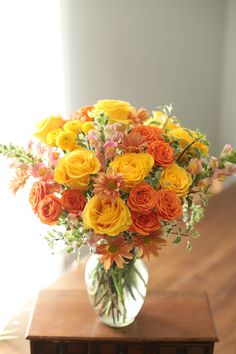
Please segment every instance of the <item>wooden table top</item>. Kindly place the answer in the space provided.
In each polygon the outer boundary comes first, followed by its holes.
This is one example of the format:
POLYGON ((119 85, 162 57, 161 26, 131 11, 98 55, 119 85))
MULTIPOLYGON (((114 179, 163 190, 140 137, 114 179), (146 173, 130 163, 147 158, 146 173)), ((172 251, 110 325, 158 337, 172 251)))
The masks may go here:
POLYGON ((116 329, 107 326, 101 323, 89 303, 86 290, 65 290, 45 290, 40 292, 37 300, 27 338, 31 340, 58 340, 63 341, 72 340, 113 341, 138 342, 142 341, 151 342, 213 342, 217 341, 217 337, 211 314, 207 297, 204 292, 169 292, 167 291, 158 293, 152 292, 147 296, 141 311, 134 323, 124 328, 116 329))

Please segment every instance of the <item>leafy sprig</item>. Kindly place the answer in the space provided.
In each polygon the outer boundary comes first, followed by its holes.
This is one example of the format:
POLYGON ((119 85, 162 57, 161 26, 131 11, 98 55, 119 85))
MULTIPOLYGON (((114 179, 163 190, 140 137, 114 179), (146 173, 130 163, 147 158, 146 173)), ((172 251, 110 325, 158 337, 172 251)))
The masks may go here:
POLYGON ((36 163, 36 159, 34 156, 21 146, 16 146, 11 143, 8 145, 6 145, 0 144, 0 154, 2 154, 8 158, 14 158, 18 160, 19 162, 33 165, 33 167, 36 163))

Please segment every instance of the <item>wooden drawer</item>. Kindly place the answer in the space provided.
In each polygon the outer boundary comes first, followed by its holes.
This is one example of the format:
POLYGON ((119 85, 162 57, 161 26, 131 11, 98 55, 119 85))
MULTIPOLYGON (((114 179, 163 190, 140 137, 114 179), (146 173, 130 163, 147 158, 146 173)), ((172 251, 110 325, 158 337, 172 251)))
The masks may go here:
POLYGON ((200 344, 192 343, 170 343, 172 344, 152 343, 143 344, 137 343, 129 343, 123 344, 111 342, 64 342, 34 341, 31 344, 31 354, 213 354, 213 345, 210 343, 204 343, 200 344))

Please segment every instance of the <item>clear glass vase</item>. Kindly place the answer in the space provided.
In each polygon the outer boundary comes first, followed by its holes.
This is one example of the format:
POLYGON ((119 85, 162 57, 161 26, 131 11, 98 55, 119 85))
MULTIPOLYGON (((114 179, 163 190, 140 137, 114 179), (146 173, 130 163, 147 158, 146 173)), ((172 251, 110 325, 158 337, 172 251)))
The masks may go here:
POLYGON ((124 327, 132 323, 142 307, 147 290, 148 275, 148 271, 144 261, 141 259, 131 260, 121 269, 114 265, 108 270, 105 270, 103 266, 99 261, 99 256, 95 254, 92 254, 87 262, 85 270, 85 280, 90 302, 102 322, 107 325, 113 327, 124 327))

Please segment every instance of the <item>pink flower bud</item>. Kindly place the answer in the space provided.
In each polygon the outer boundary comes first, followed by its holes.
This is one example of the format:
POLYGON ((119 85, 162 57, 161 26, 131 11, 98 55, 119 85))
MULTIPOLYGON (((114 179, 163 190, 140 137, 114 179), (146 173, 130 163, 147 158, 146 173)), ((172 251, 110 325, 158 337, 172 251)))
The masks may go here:
POLYGON ((192 158, 194 159, 191 159, 188 166, 187 171, 194 176, 195 175, 199 175, 202 171, 202 159, 192 158))
POLYGON ((223 149, 220 156, 222 157, 232 152, 233 149, 231 145, 230 144, 226 144, 223 149))

